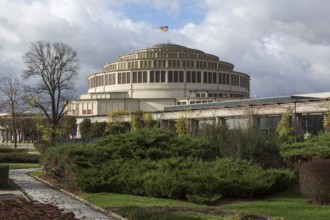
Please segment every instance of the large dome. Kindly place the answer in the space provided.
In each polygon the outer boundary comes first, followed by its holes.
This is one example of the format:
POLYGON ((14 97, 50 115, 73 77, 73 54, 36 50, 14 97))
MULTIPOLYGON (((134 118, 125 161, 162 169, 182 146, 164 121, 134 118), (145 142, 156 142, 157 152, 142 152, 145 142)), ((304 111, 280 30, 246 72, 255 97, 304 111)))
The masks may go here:
POLYGON ((234 65, 228 62, 222 61, 216 56, 202 51, 171 43, 161 43, 119 57, 113 62, 104 65, 102 72, 92 74, 88 78, 88 94, 108 93, 116 94, 121 94, 121 97, 143 99, 175 99, 177 104, 190 104, 204 102, 210 102, 228 99, 236 99, 249 98, 250 92, 250 79, 248 74, 234 71, 234 65))

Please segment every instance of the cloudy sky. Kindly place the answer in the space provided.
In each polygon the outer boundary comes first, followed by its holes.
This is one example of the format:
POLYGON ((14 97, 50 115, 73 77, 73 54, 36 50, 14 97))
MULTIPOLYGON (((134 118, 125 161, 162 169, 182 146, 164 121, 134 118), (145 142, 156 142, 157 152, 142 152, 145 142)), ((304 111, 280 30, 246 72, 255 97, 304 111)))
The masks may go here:
POLYGON ((251 77, 251 96, 263 97, 304 93, 325 92, 330 90, 330 1, 326 0, 0 0, 0 74, 21 74, 24 68, 22 57, 28 50, 31 43, 40 40, 55 42, 65 42, 78 52, 80 63, 79 79, 76 84, 76 94, 87 92, 87 76, 92 73, 101 71, 104 64, 115 60, 118 56, 162 42, 167 41, 167 33, 158 32, 157 28, 164 25, 169 25, 169 38, 171 42, 204 51, 218 56, 222 60, 233 63, 236 71, 247 72, 251 77))

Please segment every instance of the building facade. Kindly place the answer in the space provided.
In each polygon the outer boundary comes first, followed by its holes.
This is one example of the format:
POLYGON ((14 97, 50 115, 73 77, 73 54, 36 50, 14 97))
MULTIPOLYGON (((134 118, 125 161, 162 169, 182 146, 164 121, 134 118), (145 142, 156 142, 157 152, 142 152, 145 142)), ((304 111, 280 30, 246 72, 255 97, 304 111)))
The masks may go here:
POLYGON ((241 99, 245 99, 250 97, 250 78, 248 74, 240 72, 234 71, 234 65, 230 63, 220 60, 217 56, 205 53, 202 51, 170 43, 163 43, 119 57, 116 61, 106 64, 101 72, 91 74, 88 78, 88 93, 80 95, 80 99, 71 101, 68 106, 68 114, 79 117, 100 116, 105 116, 114 111, 125 110, 132 112, 140 110, 152 112, 163 111, 165 105, 182 105, 215 102, 226 100, 241 99))

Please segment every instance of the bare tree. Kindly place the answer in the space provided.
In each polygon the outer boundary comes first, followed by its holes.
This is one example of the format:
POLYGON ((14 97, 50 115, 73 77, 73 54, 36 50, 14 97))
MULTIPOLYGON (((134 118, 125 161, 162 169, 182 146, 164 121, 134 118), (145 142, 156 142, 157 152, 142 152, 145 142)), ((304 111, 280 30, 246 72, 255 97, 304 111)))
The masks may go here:
POLYGON ((29 95, 28 99, 28 103, 42 111, 48 120, 51 130, 49 140, 53 146, 55 143, 56 133, 60 120, 65 114, 65 108, 72 96, 71 96, 73 89, 73 83, 77 76, 79 68, 79 60, 76 52, 67 44, 61 42, 49 43, 51 42, 37 41, 39 42, 32 43, 29 51, 25 53, 24 58, 23 56, 26 66, 23 75, 24 78, 33 80, 35 84, 26 86, 27 91, 29 95))
POLYGON ((20 82, 17 78, 15 78, 8 76, 0 76, 0 93, 2 97, 2 105, 6 108, 10 110, 11 116, 11 126, 14 138, 14 145, 16 149, 17 147, 17 143, 16 114, 22 104, 21 101, 22 100, 23 88, 20 82))

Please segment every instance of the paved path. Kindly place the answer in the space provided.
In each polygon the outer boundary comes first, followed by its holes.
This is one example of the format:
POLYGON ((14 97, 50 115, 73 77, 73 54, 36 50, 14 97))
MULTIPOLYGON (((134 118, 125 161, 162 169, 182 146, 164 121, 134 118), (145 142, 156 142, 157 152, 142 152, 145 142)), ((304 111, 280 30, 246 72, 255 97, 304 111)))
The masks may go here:
POLYGON ((44 203, 56 205, 58 208, 62 209, 66 212, 73 212, 76 218, 80 219, 97 220, 101 220, 105 219, 110 220, 111 218, 102 213, 91 208, 79 201, 57 190, 52 188, 28 175, 26 173, 31 171, 34 169, 18 169, 16 170, 10 170, 9 176, 20 189, 27 195, 31 198, 39 202, 44 203))

